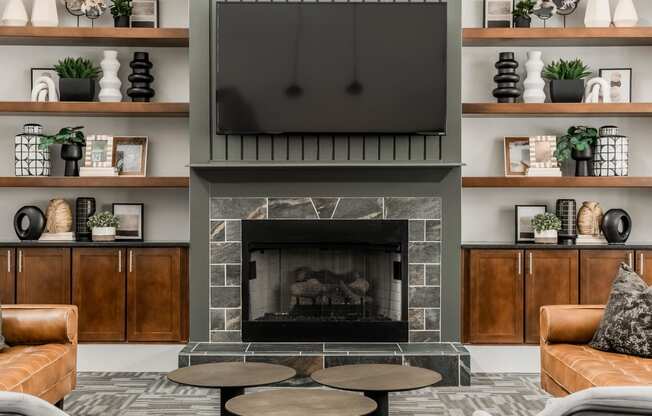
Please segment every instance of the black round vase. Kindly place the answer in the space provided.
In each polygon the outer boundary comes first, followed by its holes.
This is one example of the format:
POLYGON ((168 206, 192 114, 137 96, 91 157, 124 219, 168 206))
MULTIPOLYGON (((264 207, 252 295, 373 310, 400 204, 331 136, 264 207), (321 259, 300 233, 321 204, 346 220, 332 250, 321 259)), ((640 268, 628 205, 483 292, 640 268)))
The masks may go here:
POLYGON ((62 145, 61 150, 61 157, 65 162, 65 176, 70 177, 75 177, 79 176, 79 160, 83 158, 82 146, 77 144, 69 144, 67 145, 62 145))
POLYGON ((499 61, 494 65, 498 69, 498 73, 494 78, 494 80, 497 84, 497 88, 493 90, 493 96, 496 97, 499 103, 515 103, 517 98, 521 96, 521 92, 516 86, 520 79, 520 77, 516 72, 519 65, 517 61, 514 58, 514 52, 501 52, 499 55, 499 61))
POLYGON ((119 17, 114 17, 114 27, 119 28, 126 28, 130 27, 130 16, 117 16, 119 17))
POLYGON ((577 149, 573 149, 571 154, 572 158, 576 161, 576 169, 575 176, 579 177, 583 177, 592 176, 592 169, 590 164, 593 157, 593 150, 591 146, 587 146, 583 151, 578 151, 577 149))
POLYGON ((43 212, 38 207, 32 206, 24 206, 14 215, 14 229, 18 237, 22 241, 28 240, 31 241, 38 240, 44 232, 46 225, 46 218, 43 212), (26 219, 27 221, 27 226, 23 226, 26 219))
POLYGON ((601 227, 607 241, 611 244, 624 244, 628 239, 632 230, 632 221, 630 215, 625 211, 621 209, 613 209, 606 212, 603 218, 601 227))
POLYGON ((127 79, 133 84, 127 91, 127 95, 132 98, 132 102, 149 102, 155 94, 155 90, 150 87, 155 78, 149 73, 153 66, 149 59, 149 54, 145 52, 135 52, 133 61, 129 64, 132 69, 132 73, 127 79))

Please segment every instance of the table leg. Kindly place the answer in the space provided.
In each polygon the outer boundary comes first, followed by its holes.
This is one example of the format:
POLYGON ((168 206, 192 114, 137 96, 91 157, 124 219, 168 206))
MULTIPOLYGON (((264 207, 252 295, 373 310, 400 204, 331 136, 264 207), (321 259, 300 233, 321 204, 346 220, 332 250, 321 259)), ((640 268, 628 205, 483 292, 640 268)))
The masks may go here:
POLYGON ((389 416, 389 393, 380 391, 371 391, 367 392, 363 392, 365 396, 374 400, 377 404, 377 408, 375 412, 371 413, 371 416, 389 416))
POLYGON ((231 399, 244 394, 245 393, 244 388, 238 387, 223 387, 220 391, 220 415, 227 416, 236 416, 232 413, 226 409, 226 403, 231 399))

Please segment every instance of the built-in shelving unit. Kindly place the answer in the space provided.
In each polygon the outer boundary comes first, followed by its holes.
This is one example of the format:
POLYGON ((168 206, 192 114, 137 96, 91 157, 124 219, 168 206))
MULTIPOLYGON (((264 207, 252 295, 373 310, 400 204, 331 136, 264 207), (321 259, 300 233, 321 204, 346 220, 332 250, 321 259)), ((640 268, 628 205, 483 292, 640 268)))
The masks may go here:
POLYGON ((189 103, 175 103, 153 102, 148 103, 132 102, 107 103, 103 102, 0 102, 0 114, 8 115, 17 114, 30 114, 56 116, 81 116, 104 117, 189 117, 189 103))
POLYGON ((541 46, 564 47, 589 46, 647 46, 652 45, 652 27, 611 28, 467 28, 463 30, 463 46, 541 46))
POLYGON ((128 177, 123 177, 0 177, 0 188, 189 188, 189 177, 128 177))
POLYGON ((601 103, 597 104, 577 103, 554 103, 536 104, 514 103, 463 103, 463 116, 508 117, 536 116, 538 117, 575 117, 579 116, 588 117, 652 117, 652 103, 601 103))
POLYGON ((652 177, 464 177, 462 183, 464 188, 652 188, 652 177))

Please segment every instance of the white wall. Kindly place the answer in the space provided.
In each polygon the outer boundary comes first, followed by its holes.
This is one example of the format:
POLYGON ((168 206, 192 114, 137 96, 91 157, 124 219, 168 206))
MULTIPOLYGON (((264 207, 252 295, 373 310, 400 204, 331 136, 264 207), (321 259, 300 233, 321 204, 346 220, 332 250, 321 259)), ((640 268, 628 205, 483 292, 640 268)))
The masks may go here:
MULTIPOLYGON (((188 176, 189 148, 188 118, 121 118, 47 117, 26 115, 14 116, 0 115, 0 134, 5 137, 0 141, 0 176, 14 176, 13 136, 22 130, 22 124, 35 122, 43 125, 47 133, 55 132, 62 127, 73 125, 84 125, 86 134, 133 135, 144 135, 150 138, 148 176, 188 176)), ((14 213, 23 205, 32 204, 45 208, 49 199, 57 197, 66 198, 74 208, 74 199, 79 196, 92 196, 96 198, 99 206, 109 209, 112 202, 145 202, 145 238, 149 240, 189 240, 188 199, 188 190, 155 190, 15 189, 0 188, 0 242, 17 240, 12 226, 14 213)), ((61 58, 83 56, 91 59, 99 65, 105 47, 0 46, 0 101, 28 101, 30 92, 30 67, 51 67, 61 58)), ((130 72, 129 63, 135 51, 148 51, 154 66, 152 73, 156 79, 152 87, 157 91, 154 101, 177 102, 189 102, 189 73, 188 50, 184 48, 110 48, 118 50, 122 66, 119 73, 124 94, 129 85, 127 78, 130 72)), ((160 27, 188 27, 188 0, 159 0, 160 27)), ((67 13, 58 0, 60 26, 76 26, 76 19, 67 13)), ((63 173, 63 164, 55 150, 52 155, 55 176, 63 173)), ((95 26, 113 26, 112 16, 108 12, 95 22, 95 26)), ((8 0, 0 0, 0 11, 4 9, 8 0)), ((82 18, 82 26, 90 26, 90 21, 82 18)), ((24 0, 29 12, 32 0, 24 0)))
MULTIPOLYGON (((602 189, 463 189, 462 212, 463 241, 512 241, 514 237, 514 205, 546 203, 552 209, 558 198, 572 198, 578 201, 594 200, 599 201, 604 209, 623 208, 632 214, 634 225, 631 241, 651 241, 649 233, 652 229, 652 218, 647 211, 650 201, 650 191, 638 189, 624 190, 602 189)), ((504 136, 561 135, 572 125, 584 124, 598 127, 610 124, 620 126, 622 134, 630 136, 630 176, 652 176, 652 160, 649 156, 652 149, 649 134, 652 124, 649 118, 581 118, 573 117, 561 118, 531 117, 527 118, 463 118, 463 136, 462 159, 467 165, 463 169, 463 176, 504 176, 502 140, 504 136)), ((599 68, 631 67, 633 71, 633 102, 652 102, 652 62, 650 58, 652 47, 547 47, 535 49, 542 50, 545 63, 562 58, 582 58, 596 73, 599 68)), ((463 51, 462 93, 464 102, 496 102, 490 92, 496 87, 492 80, 495 73, 494 64, 500 51, 514 51, 521 66, 520 70, 523 77, 526 52, 536 48, 518 47, 465 47, 463 51)), ((482 0, 463 0, 463 27, 482 27, 482 0)), ((635 0, 641 19, 640 25, 652 25, 652 1, 635 0)), ((568 26, 582 26, 586 2, 582 1, 578 11, 568 18, 568 26)), ((559 26, 562 20, 557 16, 547 26, 559 26)), ((534 26, 542 26, 535 16, 533 20, 534 26)))

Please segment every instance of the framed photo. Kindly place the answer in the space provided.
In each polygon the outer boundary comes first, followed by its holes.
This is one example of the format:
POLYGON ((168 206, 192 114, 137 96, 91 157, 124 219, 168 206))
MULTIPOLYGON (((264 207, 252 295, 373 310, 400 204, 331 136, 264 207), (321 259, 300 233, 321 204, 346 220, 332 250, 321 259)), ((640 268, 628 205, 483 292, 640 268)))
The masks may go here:
POLYGON ((132 0, 131 4, 133 8, 131 19, 131 27, 138 28, 158 28, 158 0, 132 0))
POLYGON ((147 168, 148 137, 115 137, 113 140, 113 149, 112 149, 114 165, 117 169, 119 175, 126 176, 146 176, 147 168))
POLYGON ((533 243, 535 240, 535 234, 531 224, 533 218, 537 215, 547 212, 547 205, 515 205, 515 239, 516 243, 533 243))
POLYGON ((85 159, 85 167, 100 168, 109 168, 114 165, 113 150, 113 137, 104 135, 93 135, 86 138, 85 159))
POLYGON ((144 219, 144 204, 140 203, 113 203, 113 215, 119 218, 119 224, 116 230, 116 240, 143 241, 144 237, 143 229, 144 219))
POLYGON ((611 102, 616 103, 631 103, 632 97, 632 68, 613 68, 611 69, 599 69, 599 76, 605 79, 610 83, 611 89, 611 102))
POLYGON ((513 13, 513 0, 484 0, 484 28, 511 28, 513 20, 512 11, 513 13))
POLYGON ((526 176, 530 165, 530 141, 529 137, 504 137, 504 144, 505 176, 526 176))
POLYGON ((558 162, 554 154, 557 146, 557 136, 536 136, 529 138, 530 160, 530 168, 558 168, 558 162))
POLYGON ((51 78, 54 82, 57 87, 59 84, 59 78, 58 74, 54 68, 30 68, 30 96, 38 79, 43 76, 47 76, 51 78))

